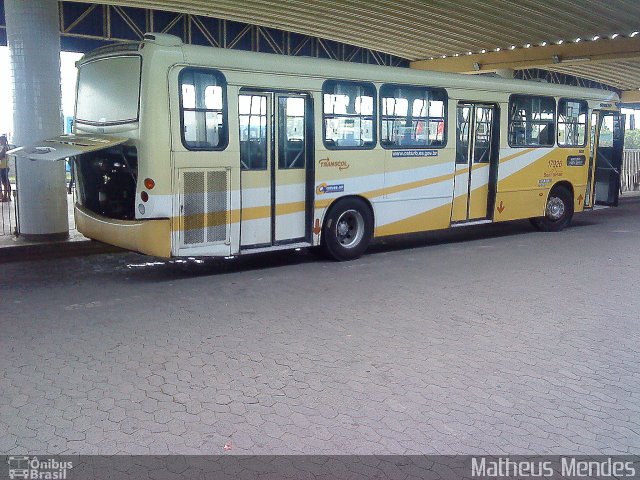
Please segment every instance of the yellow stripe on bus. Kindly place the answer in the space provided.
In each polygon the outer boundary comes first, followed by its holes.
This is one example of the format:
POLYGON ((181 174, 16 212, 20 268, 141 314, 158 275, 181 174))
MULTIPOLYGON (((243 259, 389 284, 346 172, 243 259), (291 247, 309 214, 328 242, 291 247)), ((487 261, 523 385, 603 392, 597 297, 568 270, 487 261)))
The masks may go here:
MULTIPOLYGON (((227 211, 209 212, 184 216, 175 218, 173 220, 181 220, 181 230, 184 229, 184 224, 189 224, 194 225, 193 229, 205 228, 223 225, 227 223, 227 218, 232 218, 231 223, 235 222, 242 216, 242 220, 257 220, 271 217, 271 206, 261 206, 259 207, 252 207, 227 211)), ((304 201, 279 204, 276 205, 276 215, 282 215, 301 212, 305 210, 305 203, 304 201)))
MULTIPOLYGON (((469 168, 465 167, 454 172, 438 176, 360 193, 359 195, 369 199, 402 192, 438 183, 443 181, 452 180, 454 176, 459 176, 468 173, 469 168)), ((431 222, 435 219, 437 224, 442 224, 444 229, 448 224, 452 205, 448 204, 434 210, 426 212, 376 228, 375 236, 386 235, 419 230, 418 225, 422 223, 425 216, 437 210, 448 211, 446 221, 429 217, 431 222)), ((213 212, 204 214, 204 222, 201 214, 182 217, 180 224, 182 230, 185 223, 195 225, 194 229, 205 228, 222 225, 227 222, 227 217, 219 214, 223 212, 213 212)), ((230 223, 237 222, 241 217, 243 221, 269 218, 271 214, 271 205, 230 210, 226 212, 231 220, 230 223)), ((305 208, 305 201, 276 204, 276 215, 282 215, 303 212, 305 208)), ((501 163, 519 157, 536 149, 528 148, 519 151, 513 154, 500 159, 501 163)), ((314 208, 327 208, 336 198, 316 199, 314 208)), ((488 166, 488 163, 480 163, 472 165, 472 170, 488 166)), ((441 215, 433 213, 438 217, 441 215)))

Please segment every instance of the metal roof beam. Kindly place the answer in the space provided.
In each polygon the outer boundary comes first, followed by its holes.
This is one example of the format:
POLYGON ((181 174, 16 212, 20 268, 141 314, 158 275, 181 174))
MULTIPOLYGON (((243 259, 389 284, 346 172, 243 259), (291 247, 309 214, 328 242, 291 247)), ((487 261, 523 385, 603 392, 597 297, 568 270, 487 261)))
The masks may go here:
POLYGON ((626 103, 630 104, 634 103, 636 104, 640 104, 640 90, 627 90, 629 91, 625 91, 621 92, 621 103, 626 103))
POLYGON ((418 60, 410 63, 411 68, 445 72, 470 73, 492 72, 503 69, 514 69, 541 68, 553 66, 583 65, 591 63, 615 60, 640 58, 640 36, 573 43, 554 44, 543 47, 539 46, 479 54, 465 55, 429 60, 418 60))

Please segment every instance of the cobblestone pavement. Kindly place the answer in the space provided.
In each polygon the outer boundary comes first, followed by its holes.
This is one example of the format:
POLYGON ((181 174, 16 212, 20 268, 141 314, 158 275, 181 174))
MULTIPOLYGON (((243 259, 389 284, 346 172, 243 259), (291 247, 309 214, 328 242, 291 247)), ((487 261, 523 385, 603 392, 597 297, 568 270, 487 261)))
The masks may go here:
POLYGON ((559 234, 538 233, 525 222, 410 237, 376 246, 362 259, 348 263, 327 262, 301 252, 192 264, 164 263, 130 253, 2 265, 0 327, 0 454, 77 453, 115 454, 212 453, 390 453, 493 454, 640 453, 640 202, 636 198, 621 207, 578 215, 573 227, 559 234))

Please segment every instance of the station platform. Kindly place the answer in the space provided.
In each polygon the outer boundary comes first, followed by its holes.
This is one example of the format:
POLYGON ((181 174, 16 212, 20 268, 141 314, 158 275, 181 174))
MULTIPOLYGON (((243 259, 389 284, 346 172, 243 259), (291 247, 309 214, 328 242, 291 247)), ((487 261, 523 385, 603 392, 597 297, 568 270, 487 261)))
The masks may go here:
POLYGON ((117 247, 88 239, 74 229, 69 231, 69 239, 61 241, 29 241, 14 235, 4 235, 0 236, 0 263, 15 261, 36 260, 50 258, 57 258, 68 256, 97 254, 122 251, 117 247))
POLYGON ((1 218, 0 229, 0 262, 31 260, 50 258, 57 258, 65 256, 97 254, 119 251, 122 249, 88 239, 78 232, 75 228, 75 221, 73 213, 74 198, 72 193, 67 197, 69 227, 69 238, 61 241, 31 241, 15 235, 16 223, 16 211, 15 198, 8 202, 0 202, 0 214, 1 218))

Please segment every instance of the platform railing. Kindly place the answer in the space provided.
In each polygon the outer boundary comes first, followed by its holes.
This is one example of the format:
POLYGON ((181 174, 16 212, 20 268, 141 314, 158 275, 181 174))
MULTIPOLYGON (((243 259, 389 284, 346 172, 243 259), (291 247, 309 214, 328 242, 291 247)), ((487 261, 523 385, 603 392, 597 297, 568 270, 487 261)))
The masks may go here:
MULTIPOLYGON (((11 201, 7 202, 0 202, 0 237, 9 236, 15 236, 19 233, 18 200, 19 193, 17 189, 14 181, 12 181, 11 201)), ((75 188, 75 184, 72 184, 68 191, 67 199, 69 228, 72 232, 76 227, 73 212, 73 208, 76 193, 75 188)), ((69 185, 68 179, 66 184, 69 185)))
POLYGON ((0 202, 0 214, 2 218, 0 228, 0 235, 4 236, 15 235, 17 230, 17 191, 12 183, 11 201, 4 202, 0 202))
POLYGON ((640 191, 640 149, 629 149, 624 151, 621 175, 621 192, 640 191))

